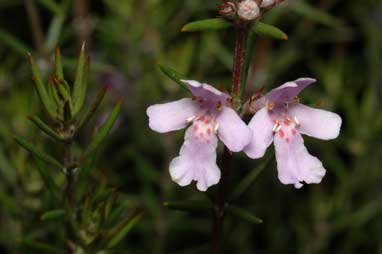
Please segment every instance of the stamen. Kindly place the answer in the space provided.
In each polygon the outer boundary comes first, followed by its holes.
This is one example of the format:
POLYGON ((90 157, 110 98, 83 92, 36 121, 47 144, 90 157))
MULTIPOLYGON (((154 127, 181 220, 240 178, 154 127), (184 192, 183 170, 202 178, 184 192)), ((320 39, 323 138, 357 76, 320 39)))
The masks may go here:
POLYGON ((275 120, 275 124, 272 130, 274 132, 276 132, 276 129, 280 126, 279 123, 278 124, 275 120))
POLYGON ((190 123, 194 121, 196 117, 194 116, 187 118, 186 121, 188 123, 190 123))
POLYGON ((280 125, 276 128, 275 132, 279 132, 281 130, 282 126, 280 125))
POLYGON ((274 107, 274 103, 270 102, 271 101, 266 101, 266 107, 268 110, 272 110, 274 107))
POLYGON ((294 117, 294 121, 298 127, 299 125, 300 127, 300 122, 296 116, 294 117))
POLYGON ((222 102, 220 101, 219 100, 216 104, 216 109, 219 111, 223 110, 222 109, 222 102))
POLYGON ((219 129, 219 124, 216 124, 214 127, 214 133, 217 134, 219 129))

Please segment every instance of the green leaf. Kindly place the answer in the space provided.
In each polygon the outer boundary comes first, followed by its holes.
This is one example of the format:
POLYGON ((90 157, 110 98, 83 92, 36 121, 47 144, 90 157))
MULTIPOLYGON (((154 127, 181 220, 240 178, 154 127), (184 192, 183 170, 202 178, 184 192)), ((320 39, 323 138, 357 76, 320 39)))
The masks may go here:
POLYGON ((184 82, 180 81, 183 79, 185 79, 185 76, 168 67, 164 66, 160 64, 158 64, 159 67, 162 72, 163 73, 169 78, 178 84, 183 88, 187 90, 188 92, 188 89, 184 82))
POLYGON ((80 121, 78 125, 77 130, 81 129, 86 123, 88 123, 91 118, 95 113, 100 105, 105 95, 109 88, 108 86, 104 86, 100 92, 98 94, 93 102, 90 106, 91 107, 87 107, 87 110, 80 121))
POLYGON ((65 16, 60 14, 57 14, 53 19, 50 24, 47 34, 45 42, 46 47, 48 51, 49 51, 53 50, 56 46, 58 44, 61 32, 64 25, 65 20, 65 16))
POLYGON ((61 58, 61 51, 59 46, 57 46, 55 50, 55 61, 56 75, 59 80, 62 79, 62 80, 64 79, 63 68, 61 58))
POLYGON ((78 63, 76 76, 73 89, 73 101, 74 105, 73 110, 73 116, 77 115, 82 108, 85 100, 87 88, 87 80, 89 69, 89 62, 87 59, 85 51, 85 43, 84 41, 81 48, 80 55, 78 63))
POLYGON ((251 28, 253 32, 257 34, 257 35, 269 37, 274 39, 283 40, 288 40, 288 36, 283 31, 276 27, 271 25, 260 22, 256 22, 251 28))
POLYGON ((48 94, 42 81, 39 71, 35 62, 31 54, 29 53, 28 52, 28 56, 30 63, 33 76, 33 79, 36 89, 41 101, 43 104, 46 111, 50 116, 51 118, 56 119, 57 115, 56 111, 53 104, 51 100, 52 99, 48 97, 48 94))
POLYGON ((111 113, 109 115, 105 123, 104 124, 93 137, 91 142, 85 154, 85 157, 87 157, 95 151, 107 135, 111 129, 115 122, 122 108, 122 100, 120 100, 113 109, 111 113))
POLYGON ((59 218, 64 217, 65 213, 65 210, 63 209, 55 209, 57 210, 52 210, 44 213, 40 218, 42 221, 45 221, 59 218))
POLYGON ((107 241, 107 248, 112 248, 116 246, 131 230, 141 219, 143 217, 144 213, 143 211, 140 211, 136 212, 131 216, 121 222, 109 231, 106 234, 105 238, 107 241))
POLYGON ((41 151, 36 148, 35 147, 34 145, 16 136, 15 138, 14 136, 15 141, 21 146, 27 150, 35 156, 45 162, 55 166, 61 169, 65 168, 64 167, 62 164, 55 159, 41 151))
POLYGON ((28 116, 27 118, 33 123, 41 130, 48 135, 53 138, 60 141, 64 141, 65 139, 61 136, 54 130, 40 119, 39 117, 35 116, 28 116))
POLYGON ((242 195, 249 189, 257 178, 267 166, 273 157, 274 153, 271 153, 260 165, 253 170, 250 171, 236 187, 233 191, 229 196, 228 200, 231 201, 237 200, 242 195))
POLYGON ((253 224, 260 224, 264 221, 248 211, 236 206, 230 205, 227 209, 228 212, 234 216, 242 219, 253 224))
POLYGON ((212 30, 216 30, 225 29, 230 27, 233 25, 232 22, 222 18, 214 18, 212 19, 208 19, 196 21, 188 23, 181 28, 181 32, 192 32, 199 31, 212 30))
POLYGON ((207 202, 199 201, 185 201, 183 202, 165 202, 164 205, 165 206, 171 209, 175 210, 191 212, 206 211, 211 209, 212 208, 211 203, 207 202))
POLYGON ((54 82, 56 85, 59 95, 65 102, 67 101, 71 101, 70 88, 66 81, 63 79, 59 79, 55 77, 53 78, 54 82))

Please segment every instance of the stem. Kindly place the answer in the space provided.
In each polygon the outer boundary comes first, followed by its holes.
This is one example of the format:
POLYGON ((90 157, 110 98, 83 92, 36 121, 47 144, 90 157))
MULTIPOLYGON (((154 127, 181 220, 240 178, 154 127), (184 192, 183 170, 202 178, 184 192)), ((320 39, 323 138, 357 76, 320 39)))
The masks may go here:
POLYGON ((246 44, 247 30, 247 26, 246 24, 242 24, 238 23, 240 24, 236 24, 236 32, 235 47, 233 64, 232 83, 232 94, 233 98, 237 98, 239 96, 240 86, 241 82, 243 78, 243 71, 245 62, 246 44))
MULTIPOLYGON (((228 148, 224 146, 224 152, 221 167, 221 178, 218 185, 217 196, 216 196, 213 214, 214 218, 212 228, 212 254, 218 254, 222 253, 221 248, 222 250, 223 227, 225 215, 226 201, 226 191, 228 183, 228 180, 231 169, 232 155, 228 148)), ((235 47, 233 63, 232 80, 233 80, 232 87, 232 96, 234 100, 234 108, 239 108, 235 106, 240 96, 239 92, 241 83, 243 78, 243 72, 245 60, 245 54, 247 31, 247 25, 239 22, 235 24, 236 32, 235 47)))
POLYGON ((73 163, 72 158, 72 143, 70 140, 67 144, 66 142, 65 151, 65 162, 66 172, 65 170, 66 178, 66 182, 67 180, 66 186, 64 192, 64 196, 68 201, 68 202, 71 208, 72 207, 74 203, 74 198, 73 194, 74 188, 74 173, 72 168, 71 168, 73 163))
MULTIPOLYGON (((72 148, 72 142, 71 140, 65 144, 65 155, 64 159, 65 165, 66 185, 64 189, 63 197, 64 199, 64 203, 67 202, 68 206, 68 212, 69 212, 68 216, 72 216, 72 212, 74 207, 75 202, 74 197, 74 180, 75 182, 74 176, 75 172, 74 172, 72 167, 73 163, 72 148)), ((70 224, 69 221, 66 227, 66 235, 67 241, 73 240, 72 239, 72 229, 70 224)), ((67 251, 68 254, 72 254, 74 252, 68 244, 67 251)))

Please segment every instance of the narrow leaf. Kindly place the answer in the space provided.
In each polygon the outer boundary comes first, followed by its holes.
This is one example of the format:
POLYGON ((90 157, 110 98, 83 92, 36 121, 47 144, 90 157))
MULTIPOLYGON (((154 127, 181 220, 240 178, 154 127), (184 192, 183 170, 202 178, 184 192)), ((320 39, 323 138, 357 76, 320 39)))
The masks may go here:
POLYGON ((165 206, 171 209, 176 210, 182 211, 193 212, 204 211, 209 210, 212 208, 210 203, 206 202, 198 201, 186 201, 182 202, 165 202, 164 205, 165 206))
POLYGON ((73 89, 73 104, 74 102, 73 114, 76 115, 81 109, 84 103, 86 95, 87 85, 87 81, 85 80, 87 77, 86 71, 87 73, 89 68, 85 51, 85 41, 82 45, 79 58, 77 69, 76 76, 73 89))
POLYGON ((58 44, 59 40, 65 20, 65 16, 60 14, 57 14, 52 20, 49 26, 45 42, 46 47, 48 51, 52 51, 57 44, 58 44))
POLYGON ((60 141, 64 141, 64 138, 58 134, 58 133, 45 123, 37 116, 28 116, 28 119, 33 123, 41 130, 48 135, 53 138, 60 141))
POLYGON ((61 58, 61 51, 59 46, 57 46, 55 52, 55 61, 56 75, 58 79, 64 79, 63 68, 61 58))
POLYGON ((163 73, 169 78, 178 84, 183 88, 187 90, 188 92, 188 89, 186 85, 180 80, 185 79, 185 76, 168 67, 158 64, 159 67, 162 72, 163 73))
POLYGON ((56 210, 52 210, 44 213, 40 218, 43 222, 44 221, 60 218, 64 216, 65 214, 65 210, 63 209, 58 209, 56 210))
POLYGON ((256 22, 252 27, 253 32, 261 36, 264 36, 269 37, 274 39, 283 40, 288 40, 288 36, 283 31, 276 27, 271 25, 260 22, 256 22))
POLYGON ((227 208, 227 210, 228 212, 235 216, 253 224, 260 224, 264 221, 248 211, 243 209, 239 207, 233 206, 232 205, 227 208))
POLYGON ((102 101, 105 95, 109 88, 108 86, 104 86, 100 92, 98 94, 93 102, 90 106, 91 107, 87 107, 88 109, 83 116, 78 125, 78 129, 81 129, 84 125, 88 123, 92 116, 94 115, 102 101))
POLYGON ((14 137, 15 141, 21 146, 25 149, 27 150, 35 156, 45 162, 55 166, 61 169, 63 169, 64 168, 62 164, 55 159, 41 151, 36 148, 35 147, 34 145, 26 141, 25 141, 18 137, 14 137))
POLYGON ((232 26, 232 22, 222 18, 215 18, 211 19, 208 19, 196 21, 188 23, 181 28, 181 32, 192 32, 199 31, 212 30, 216 30, 225 29, 232 26))
POLYGON ((58 116, 57 115, 53 105, 52 104, 50 99, 48 96, 47 92, 43 83, 39 72, 36 64, 31 54, 29 53, 28 52, 28 56, 30 63, 33 76, 33 79, 36 89, 41 101, 42 102, 47 113, 54 119, 58 116))
POLYGON ((107 135, 113 126, 121 110, 122 106, 122 100, 120 100, 113 109, 111 113, 109 115, 105 123, 104 124, 93 137, 91 142, 86 153, 85 152, 85 157, 87 157, 95 151, 107 135))
POLYGON ((60 95, 62 99, 63 97, 63 101, 69 101, 71 100, 70 89, 70 88, 66 81, 62 79, 59 79, 55 77, 53 80, 56 85, 59 95, 60 95))
POLYGON ((140 220, 143 216, 145 212, 141 211, 135 213, 130 217, 126 219, 109 231, 105 238, 110 239, 107 244, 107 248, 112 248, 116 246, 131 230, 140 220))

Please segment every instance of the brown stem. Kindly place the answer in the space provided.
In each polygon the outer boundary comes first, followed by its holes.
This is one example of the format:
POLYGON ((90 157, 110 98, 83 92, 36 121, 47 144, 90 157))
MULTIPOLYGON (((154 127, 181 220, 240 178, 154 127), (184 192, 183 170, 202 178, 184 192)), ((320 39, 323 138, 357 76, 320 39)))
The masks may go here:
MULTIPOLYGON (((220 166, 221 170, 221 178, 218 187, 213 213, 214 219, 212 227, 212 254, 218 254, 222 253, 222 247, 223 229, 225 213, 226 203, 226 190, 228 186, 228 180, 231 168, 232 159, 232 155, 228 148, 225 146, 222 162, 220 166)), ((239 98, 240 85, 242 81, 243 76, 243 72, 245 60, 245 53, 247 32, 247 28, 246 24, 236 23, 236 36, 234 58, 233 64, 232 79, 233 80, 232 87, 232 96, 235 101, 239 98)))
POLYGON ((245 24, 237 24, 236 27, 236 37, 235 44, 234 59, 233 63, 232 82, 232 95, 235 99, 239 94, 241 81, 242 81, 243 72, 245 60, 246 46, 247 29, 247 25, 245 24))

